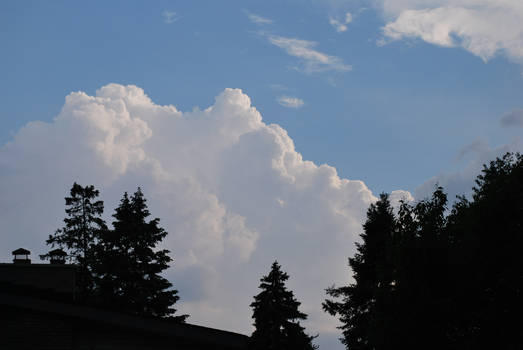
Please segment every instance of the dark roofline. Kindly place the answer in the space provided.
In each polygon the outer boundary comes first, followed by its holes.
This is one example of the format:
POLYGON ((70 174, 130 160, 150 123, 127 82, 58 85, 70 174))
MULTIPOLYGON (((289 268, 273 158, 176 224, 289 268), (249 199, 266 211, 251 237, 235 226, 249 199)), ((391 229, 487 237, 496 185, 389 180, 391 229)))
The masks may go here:
POLYGON ((13 251, 12 250, 12 255, 30 255, 30 251, 23 248, 19 248, 17 249, 13 251))
POLYGON ((217 344, 232 348, 245 349, 247 345, 249 337, 241 334, 195 325, 184 323, 179 323, 172 320, 150 317, 142 317, 119 313, 90 307, 60 303, 59 302, 23 296, 1 293, 0 291, 0 304, 22 309, 26 309, 44 312, 74 318, 98 322, 124 328, 131 328, 140 331, 185 339, 200 343, 217 344))
POLYGON ((34 267, 41 268, 69 268, 74 269, 78 268, 78 266, 74 264, 61 264, 61 265, 46 263, 35 263, 27 264, 5 263, 0 263, 0 267, 5 266, 14 267, 18 269, 21 268, 36 268, 34 267))

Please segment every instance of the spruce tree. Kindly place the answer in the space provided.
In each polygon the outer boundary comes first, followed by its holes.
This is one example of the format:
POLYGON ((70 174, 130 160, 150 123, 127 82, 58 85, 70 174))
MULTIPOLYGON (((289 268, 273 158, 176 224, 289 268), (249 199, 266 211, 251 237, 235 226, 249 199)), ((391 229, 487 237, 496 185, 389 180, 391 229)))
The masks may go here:
MULTIPOLYGON (((98 274, 99 296, 108 306, 129 313, 148 316, 172 317, 176 310, 172 307, 179 298, 176 290, 171 289, 172 284, 159 274, 168 268, 172 259, 168 256, 169 250, 155 250, 156 245, 166 238, 167 232, 159 226, 159 219, 146 220, 150 215, 146 204, 146 200, 140 188, 130 197, 125 193, 113 216, 115 220, 113 224, 114 229, 102 237, 100 246, 98 264, 96 270, 98 274)), ((187 315, 173 317, 183 322, 187 315)))
POLYGON ((381 194, 379 200, 370 206, 367 212, 367 219, 364 225, 364 232, 360 235, 362 242, 357 244, 357 252, 354 257, 349 258, 349 264, 353 272, 354 283, 340 287, 332 287, 327 289, 327 294, 335 299, 327 299, 323 304, 323 309, 333 315, 338 315, 342 324, 343 337, 341 341, 350 349, 380 349, 390 337, 387 333, 391 325, 388 319, 391 306, 394 283, 393 254, 393 235, 395 228, 395 220, 387 194, 381 194))
POLYGON ((318 348, 312 342, 313 336, 307 335, 304 331, 304 327, 301 326, 299 320, 305 320, 308 316, 297 309, 301 303, 296 300, 292 291, 288 291, 285 286, 285 282, 289 277, 285 272, 281 271, 280 265, 275 261, 272 265, 270 273, 266 276, 263 276, 259 288, 263 290, 254 297, 254 302, 250 305, 253 310, 253 315, 255 330, 251 337, 251 349, 277 350, 308 349, 314 349, 318 348))
MULTIPOLYGON (((95 252, 98 239, 107 229, 106 225, 101 216, 103 214, 104 206, 102 201, 96 199, 100 193, 92 186, 83 187, 75 182, 70 191, 70 197, 65 197, 66 207, 65 211, 67 216, 64 220, 65 226, 57 230, 47 239, 46 243, 52 247, 57 246, 66 250, 71 261, 78 265, 77 284, 78 291, 77 295, 81 301, 92 296, 95 286, 94 282, 93 269, 95 257, 95 252)), ((47 258, 49 255, 43 255, 42 258, 47 258)))

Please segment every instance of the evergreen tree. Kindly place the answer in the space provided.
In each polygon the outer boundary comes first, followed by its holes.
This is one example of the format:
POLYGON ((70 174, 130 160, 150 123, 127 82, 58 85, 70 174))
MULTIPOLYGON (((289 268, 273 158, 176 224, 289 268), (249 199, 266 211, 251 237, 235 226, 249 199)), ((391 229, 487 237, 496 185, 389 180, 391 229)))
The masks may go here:
POLYGON ((275 261, 272 265, 270 273, 261 279, 261 283, 259 287, 262 291, 254 297, 254 302, 250 304, 253 309, 253 315, 255 330, 251 337, 251 349, 257 349, 272 350, 315 349, 317 348, 312 342, 313 336, 309 336, 304 332, 304 328, 300 325, 299 320, 305 320, 308 316, 298 310, 300 303, 295 299, 292 291, 288 291, 285 286, 285 282, 289 277, 285 272, 281 271, 280 265, 275 261))
POLYGON ((448 251, 449 239, 445 218, 447 198, 441 187, 437 187, 430 199, 422 200, 414 205, 405 203, 401 206, 397 223, 395 258, 395 284, 393 317, 391 323, 394 327, 393 335, 390 340, 390 345, 407 349, 437 349, 448 348, 448 321, 451 316, 450 298, 452 286, 450 276, 450 266, 448 258, 448 251))
POLYGON ((519 349, 523 348, 520 323, 516 321, 523 312, 523 256, 520 251, 523 244, 523 155, 509 153, 484 167, 482 174, 478 176, 471 201, 461 197, 447 216, 447 198, 441 187, 437 187, 432 196, 415 204, 403 203, 400 207, 397 218, 393 216, 385 196, 369 208, 361 243, 357 247, 358 253, 348 261, 354 273, 355 284, 327 290, 329 295, 342 301, 327 300, 324 304, 325 310, 341 317, 344 341, 349 349, 519 349))
POLYGON ((462 198, 454 207, 449 219, 449 229, 453 235, 453 244, 451 250, 451 258, 455 268, 454 279, 459 286, 454 297, 456 313, 452 323, 454 340, 460 349, 479 349, 483 348, 510 349, 523 349, 523 338, 521 334, 521 322, 513 321, 520 318, 523 311, 523 255, 520 250, 523 245, 523 155, 508 153, 484 166, 481 174, 477 178, 471 202, 462 198))
POLYGON ((393 235, 395 227, 395 220, 387 194, 381 194, 379 201, 371 205, 367 212, 367 219, 364 225, 364 231, 360 236, 363 243, 357 243, 357 252, 354 257, 349 258, 349 264, 353 272, 355 282, 347 286, 327 288, 327 294, 336 299, 341 298, 341 301, 327 299, 323 304, 324 310, 333 315, 338 315, 342 324, 341 328, 343 332, 342 342, 350 349, 375 349, 384 348, 383 343, 389 341, 388 329, 391 325, 388 319, 394 285, 393 252, 393 235))
MULTIPOLYGON (((153 250, 168 233, 159 226, 159 219, 146 220, 150 216, 142 190, 138 188, 131 198, 126 192, 114 214, 113 229, 101 238, 101 242, 96 270, 98 274, 99 296, 110 307, 133 314, 152 316, 172 316, 176 310, 172 307, 179 298, 176 290, 171 289, 172 284, 159 274, 168 268, 171 261, 168 250, 153 250)), ((174 317, 180 321, 184 321, 187 315, 174 317)))
MULTIPOLYGON (((97 240, 107 229, 105 222, 101 217, 103 213, 104 207, 103 202, 99 200, 94 200, 99 196, 99 191, 92 186, 83 187, 75 182, 70 191, 70 197, 65 198, 67 208, 65 210, 67 216, 64 220, 65 225, 63 228, 56 230, 54 234, 50 235, 46 242, 53 247, 56 245, 63 249, 67 250, 70 259, 74 263, 78 264, 77 285, 79 298, 84 300, 92 295, 94 287, 93 267, 94 263, 97 240)), ((43 255, 42 258, 47 258, 49 255, 43 255)))

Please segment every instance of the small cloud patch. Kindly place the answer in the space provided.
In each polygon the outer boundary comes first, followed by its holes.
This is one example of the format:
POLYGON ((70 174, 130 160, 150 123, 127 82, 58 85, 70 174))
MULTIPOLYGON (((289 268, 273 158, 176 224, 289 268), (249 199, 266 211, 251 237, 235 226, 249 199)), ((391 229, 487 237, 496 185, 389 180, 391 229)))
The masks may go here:
POLYGON ((168 24, 174 23, 175 22, 180 18, 177 14, 176 12, 165 10, 162 14, 163 19, 164 17, 164 22, 168 24))
POLYGON ((339 20, 330 16, 329 21, 330 25, 334 27, 338 33, 345 32, 348 28, 347 29, 347 24, 351 23, 353 19, 352 15, 350 12, 346 12, 344 20, 339 20))
POLYGON ((289 108, 299 108, 303 106, 305 102, 301 99, 296 97, 286 96, 281 96, 277 98, 277 101, 281 106, 289 108))
POLYGON ((277 84, 278 83, 274 84, 272 84, 271 83, 270 88, 274 90, 284 91, 288 90, 288 87, 282 84, 277 84))
POLYGON ((257 25, 265 25, 272 24, 273 22, 273 20, 266 18, 263 17, 253 13, 247 11, 245 12, 249 20, 253 23, 257 25))

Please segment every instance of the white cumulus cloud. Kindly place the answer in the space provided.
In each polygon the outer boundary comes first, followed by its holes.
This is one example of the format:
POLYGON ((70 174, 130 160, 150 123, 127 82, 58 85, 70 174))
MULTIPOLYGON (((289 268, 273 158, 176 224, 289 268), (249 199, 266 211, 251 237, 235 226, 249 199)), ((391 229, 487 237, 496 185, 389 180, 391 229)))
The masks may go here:
POLYGON ((397 40, 411 38, 419 38, 429 43, 445 47, 461 47, 486 61, 499 54, 503 54, 513 61, 519 63, 523 63, 523 2, 516 0, 433 0, 429 1, 419 0, 382 0, 383 8, 385 15, 389 20, 383 28, 383 33, 388 40, 397 40))
POLYGON ((271 264, 276 258, 290 275, 289 286, 303 303, 301 309, 311 317, 306 324, 310 333, 336 334, 336 320, 321 310, 325 286, 347 284, 350 275, 346 262, 353 253, 367 208, 376 198, 363 182, 340 178, 334 168, 304 160, 286 131, 278 125, 265 123, 248 96, 238 89, 225 89, 207 109, 181 112, 173 105, 157 105, 139 87, 110 84, 98 90, 93 97, 80 91, 69 94, 61 111, 50 123, 34 121, 20 129, 11 141, 0 148, 0 220, 2 227, 0 238, 0 256, 7 261, 11 250, 21 246, 31 250, 34 257, 46 251, 44 240, 61 225, 64 217, 64 199, 74 181, 84 185, 92 184, 99 189, 105 202, 107 222, 125 190, 132 192, 140 185, 148 201, 151 213, 169 233, 163 245, 173 253, 174 266, 166 275, 180 291, 181 299, 177 306, 181 312, 191 314, 190 322, 247 333, 251 332, 251 311, 249 307, 262 275, 267 273, 271 264))
POLYGON ((285 107, 292 108, 299 108, 303 106, 305 102, 301 99, 296 97, 286 96, 281 96, 277 98, 278 103, 281 105, 285 107))

